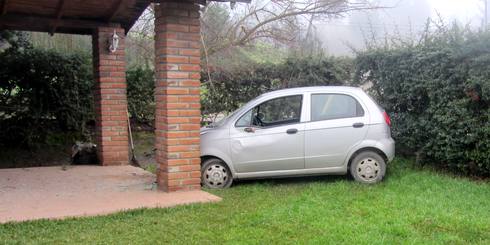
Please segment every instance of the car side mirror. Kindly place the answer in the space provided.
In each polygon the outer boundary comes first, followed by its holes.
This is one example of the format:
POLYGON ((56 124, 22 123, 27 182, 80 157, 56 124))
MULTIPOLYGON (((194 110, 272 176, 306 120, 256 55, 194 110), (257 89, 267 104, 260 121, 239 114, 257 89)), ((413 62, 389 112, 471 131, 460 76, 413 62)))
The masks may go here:
POLYGON ((254 133, 255 131, 256 130, 252 127, 248 127, 244 128, 244 131, 248 133, 254 133))

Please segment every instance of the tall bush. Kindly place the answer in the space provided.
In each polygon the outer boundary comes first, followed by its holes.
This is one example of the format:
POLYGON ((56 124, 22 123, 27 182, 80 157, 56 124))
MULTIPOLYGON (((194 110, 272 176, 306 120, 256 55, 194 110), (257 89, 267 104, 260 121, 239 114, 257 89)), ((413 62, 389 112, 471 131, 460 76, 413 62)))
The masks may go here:
POLYGON ((224 71, 218 70, 211 72, 210 76, 205 73, 201 74, 203 87, 201 97, 202 111, 203 115, 231 112, 250 100, 265 92, 285 88, 308 86, 345 85, 351 78, 351 60, 347 58, 303 58, 301 59, 295 58, 279 64, 257 64, 253 66, 229 71, 224 71))
POLYGON ((130 114, 132 118, 141 123, 148 123, 154 121, 155 105, 154 92, 155 84, 154 77, 154 73, 152 69, 141 67, 136 67, 129 69, 126 73, 127 83, 128 109, 130 114))
MULTIPOLYGON (((346 84, 351 78, 352 68, 352 60, 345 58, 301 59, 294 58, 280 64, 257 64, 239 69, 227 70, 215 70, 210 72, 210 80, 207 72, 202 73, 201 78, 202 85, 201 94, 202 114, 203 118, 212 115, 231 112, 243 104, 263 93, 277 89, 293 87, 324 85, 339 85, 346 84)), ((154 95, 154 73, 150 68, 134 67, 127 71, 128 95, 128 106, 131 117, 141 123, 153 123, 155 106, 154 95)))
POLYGON ((490 95, 490 32, 475 32, 455 26, 451 28, 439 27, 436 32, 424 34, 420 42, 406 42, 398 43, 394 46, 379 46, 359 54, 356 60, 356 82, 371 85, 370 91, 391 115, 393 124, 393 135, 400 147, 417 154, 423 162, 432 164, 470 174, 490 175, 490 111, 489 107, 490 95))
POLYGON ((0 52, 0 102, 0 142, 9 145, 17 145, 32 146, 46 141, 47 132, 56 129, 64 131, 74 131, 82 133, 88 120, 93 119, 93 99, 92 94, 93 78, 90 57, 78 54, 67 55, 33 48, 29 45, 17 42, 24 40, 20 38, 8 38, 12 41, 7 49, 0 52))

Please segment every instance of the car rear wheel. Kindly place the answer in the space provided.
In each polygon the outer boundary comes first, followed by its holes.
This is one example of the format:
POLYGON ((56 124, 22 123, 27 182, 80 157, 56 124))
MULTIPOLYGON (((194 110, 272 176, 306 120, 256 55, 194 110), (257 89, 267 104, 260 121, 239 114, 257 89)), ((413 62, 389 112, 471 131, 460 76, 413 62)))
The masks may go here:
POLYGON ((360 183, 371 184, 377 183, 383 180, 386 172, 386 161, 378 153, 371 151, 364 151, 357 155, 352 161, 350 167, 350 172, 354 179, 360 183))
POLYGON ((214 159, 209 159, 204 162, 201 169, 201 181, 203 186, 208 188, 215 189, 220 189, 227 188, 231 185, 233 181, 231 172, 227 166, 223 161, 219 159, 213 158, 214 159))

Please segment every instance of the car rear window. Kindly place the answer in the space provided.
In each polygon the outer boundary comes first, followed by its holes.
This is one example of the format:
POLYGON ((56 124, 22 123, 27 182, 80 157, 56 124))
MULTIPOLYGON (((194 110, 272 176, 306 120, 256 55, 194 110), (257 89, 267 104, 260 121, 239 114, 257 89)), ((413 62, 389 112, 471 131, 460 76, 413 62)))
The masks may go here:
POLYGON ((343 94, 313 94, 311 98, 311 121, 316 121, 336 119, 356 117, 364 116, 364 111, 361 105, 356 99, 351 96, 343 94))

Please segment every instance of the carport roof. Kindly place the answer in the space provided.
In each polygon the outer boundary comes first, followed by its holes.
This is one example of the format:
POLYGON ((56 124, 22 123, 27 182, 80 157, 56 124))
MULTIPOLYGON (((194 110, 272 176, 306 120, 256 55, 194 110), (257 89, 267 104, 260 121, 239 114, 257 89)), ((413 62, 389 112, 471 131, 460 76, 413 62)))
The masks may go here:
MULTIPOLYGON (((128 31, 151 2, 161 2, 165 0, 77 0, 0 0, 0 30, 7 29, 31 31, 37 31, 53 33, 91 34, 94 28, 101 27, 121 27, 128 31)), ((206 0, 179 0, 182 1, 193 1, 201 4, 205 4, 206 0)), ((238 2, 250 2, 250 0, 235 0, 238 2)), ((214 0, 217 1, 226 2, 234 0, 214 0)))

